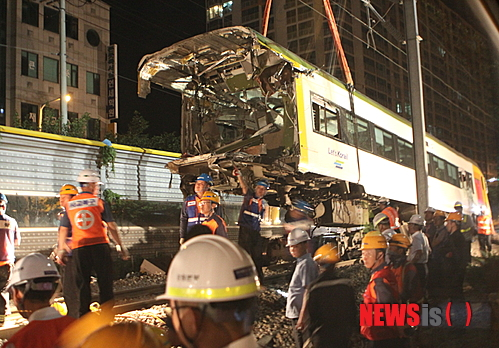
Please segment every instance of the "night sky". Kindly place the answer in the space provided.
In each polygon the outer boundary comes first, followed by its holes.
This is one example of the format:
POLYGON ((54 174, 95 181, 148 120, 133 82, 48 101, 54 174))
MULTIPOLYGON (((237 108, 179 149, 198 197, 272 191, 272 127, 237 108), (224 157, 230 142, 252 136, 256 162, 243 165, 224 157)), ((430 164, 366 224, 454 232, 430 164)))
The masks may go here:
POLYGON ((125 133, 128 129, 128 123, 136 109, 150 122, 148 133, 155 135, 165 132, 180 132, 180 94, 164 89, 156 85, 152 85, 153 90, 146 99, 138 98, 137 93, 137 69, 139 61, 144 55, 158 51, 176 42, 194 35, 204 32, 206 28, 205 19, 204 0, 103 0, 111 6, 111 44, 118 43, 119 85, 119 110, 118 133, 125 133))

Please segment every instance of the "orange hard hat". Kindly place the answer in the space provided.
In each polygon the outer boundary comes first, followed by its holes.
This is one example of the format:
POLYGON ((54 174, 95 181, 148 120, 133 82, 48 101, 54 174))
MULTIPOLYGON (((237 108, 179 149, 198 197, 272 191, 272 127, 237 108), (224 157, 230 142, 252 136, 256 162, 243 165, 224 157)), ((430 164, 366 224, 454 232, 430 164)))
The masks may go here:
POLYGON ((391 238, 388 243, 390 244, 388 245, 393 245, 407 249, 411 246, 410 240, 403 234, 401 233, 395 233, 391 238))
POLYGON ((457 221, 461 222, 462 221, 462 217, 461 213, 457 212, 450 212, 445 221, 457 221))

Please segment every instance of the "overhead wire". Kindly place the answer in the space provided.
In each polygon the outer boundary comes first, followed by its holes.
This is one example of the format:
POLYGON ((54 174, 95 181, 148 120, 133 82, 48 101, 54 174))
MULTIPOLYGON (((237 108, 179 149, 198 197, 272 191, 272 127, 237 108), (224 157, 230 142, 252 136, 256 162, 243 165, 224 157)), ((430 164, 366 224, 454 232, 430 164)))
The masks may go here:
MULTIPOLYGON (((484 113, 487 114, 481 107, 476 104, 469 98, 462 94, 453 87, 444 81, 432 71, 428 68, 423 66, 422 68, 432 76, 436 78, 452 91, 461 94, 466 101, 484 113)), ((374 51, 380 55, 385 59, 406 73, 407 73, 407 69, 376 48, 371 47, 374 51)), ((463 108, 450 99, 435 88, 427 83, 423 82, 425 86, 441 96, 444 99, 460 109, 463 108)), ((379 37, 398 50, 405 56, 407 55, 405 51, 393 43, 372 27, 372 31, 379 37)), ((349 11, 343 6, 336 2, 333 2, 354 19, 366 27, 368 27, 367 23, 366 23, 349 11)), ((357 36, 352 32, 343 27, 340 28, 352 35, 352 37, 368 46, 368 42, 357 36)), ((322 13, 318 11, 302 0, 297 1, 309 7, 314 11, 318 13, 323 17, 326 18, 322 13)), ((479 118, 469 113, 470 117, 482 123, 484 122, 479 118)), ((464 70, 471 76, 467 69, 464 70)))

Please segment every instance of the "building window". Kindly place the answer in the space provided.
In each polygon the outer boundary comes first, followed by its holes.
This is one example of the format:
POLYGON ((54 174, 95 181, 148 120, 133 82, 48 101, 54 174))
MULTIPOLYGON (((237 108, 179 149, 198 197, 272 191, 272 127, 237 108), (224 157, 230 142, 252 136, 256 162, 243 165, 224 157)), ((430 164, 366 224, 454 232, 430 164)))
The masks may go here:
POLYGON ((259 6, 255 6, 255 7, 250 8, 242 11, 242 22, 244 23, 249 22, 253 20, 258 19, 260 18, 259 13, 259 6))
POLYGON ((34 78, 38 78, 38 56, 37 54, 25 51, 22 51, 21 62, 21 74, 25 76, 33 77, 34 78))
POLYGON ((67 86, 72 87, 78 88, 78 66, 70 63, 67 63, 66 67, 67 85, 67 86))
POLYGON ((100 75, 95 73, 89 72, 87 70, 86 77, 86 92, 90 94, 100 95, 100 75))
POLYGON ((74 121, 78 119, 78 113, 74 112, 69 112, 68 110, 68 120, 70 121, 74 121))
POLYGON ((78 20, 77 18, 70 15, 66 14, 66 36, 73 39, 78 40, 78 20))
POLYGON ((298 35, 301 36, 305 36, 313 33, 313 21, 307 21, 298 24, 298 35))
POLYGON ((38 27, 39 21, 39 12, 38 14, 39 8, 39 4, 35 2, 27 0, 23 0, 22 5, 22 22, 31 25, 38 27))
POLYGON ((233 9, 233 1, 228 1, 223 3, 223 12, 224 16, 229 14, 232 13, 233 9))
POLYGON ((60 18, 59 11, 48 7, 44 7, 44 29, 55 33, 59 33, 60 22, 60 18))
POLYGON ((59 81, 59 61, 48 57, 44 57, 43 76, 43 80, 58 83, 59 81))
POLYGON ((100 36, 97 31, 93 29, 89 29, 86 34, 86 37, 87 41, 91 46, 96 47, 100 44, 100 36))
POLYGON ((87 131, 87 137, 90 139, 97 140, 101 140, 100 133, 100 120, 95 118, 91 118, 88 120, 87 131))
POLYGON ((211 6, 207 11, 208 20, 211 20, 222 17, 223 13, 223 9, 222 5, 216 4, 218 5, 211 6))
POLYGON ((23 128, 34 129, 35 129, 37 123, 37 119, 38 107, 37 105, 26 103, 21 103, 21 121, 23 128))
POLYGON ((287 38, 288 40, 297 38, 297 27, 296 25, 292 25, 287 27, 287 38))

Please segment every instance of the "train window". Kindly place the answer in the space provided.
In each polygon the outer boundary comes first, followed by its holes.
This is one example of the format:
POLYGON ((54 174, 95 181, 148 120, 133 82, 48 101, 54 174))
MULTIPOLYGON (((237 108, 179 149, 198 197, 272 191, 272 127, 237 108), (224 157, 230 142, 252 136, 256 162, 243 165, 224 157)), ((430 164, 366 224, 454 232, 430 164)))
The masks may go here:
POLYGON ((458 186, 459 188, 458 170, 459 169, 455 166, 447 162, 446 164, 447 166, 447 181, 453 185, 458 186))
POLYGON ((354 119, 351 113, 346 111, 345 110, 343 114, 344 116, 344 122, 339 122, 342 127, 341 132, 343 140, 345 140, 346 143, 351 145, 355 145, 355 128, 354 119))
POLYGON ((326 108, 325 110, 326 126, 326 132, 328 135, 332 135, 334 137, 339 137, 339 128, 338 126, 339 112, 338 108, 333 111, 332 111, 326 108))
POLYGON ((445 170, 445 166, 446 162, 442 159, 439 158, 435 156, 431 156, 432 160, 432 167, 434 176, 439 179, 445 181, 446 175, 445 170))
POLYGON ((372 146, 371 137, 369 129, 369 124, 367 121, 357 117, 357 127, 358 143, 358 147, 368 151, 372 152, 372 146))
POLYGON ((333 106, 328 103, 320 104, 315 101, 312 102, 312 107, 314 122, 314 130, 317 132, 337 138, 341 137, 340 136, 339 131, 339 109, 333 106))
POLYGON ((392 134, 377 127, 375 127, 375 154, 379 155, 395 161, 395 155, 394 138, 393 134, 392 134))
POLYGON ((474 187, 473 183, 472 174, 468 172, 466 172, 466 176, 467 188, 470 188, 474 194, 474 187))
POLYGON ((398 153, 398 163, 407 166, 411 168, 414 168, 414 158, 413 145, 409 142, 405 140, 399 138, 397 139, 398 153))

